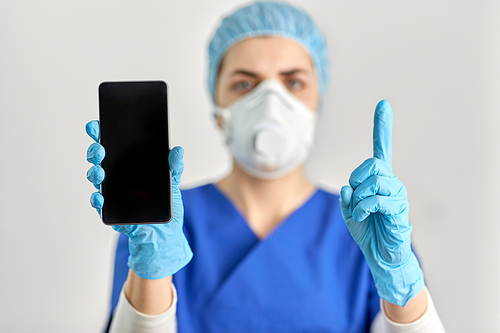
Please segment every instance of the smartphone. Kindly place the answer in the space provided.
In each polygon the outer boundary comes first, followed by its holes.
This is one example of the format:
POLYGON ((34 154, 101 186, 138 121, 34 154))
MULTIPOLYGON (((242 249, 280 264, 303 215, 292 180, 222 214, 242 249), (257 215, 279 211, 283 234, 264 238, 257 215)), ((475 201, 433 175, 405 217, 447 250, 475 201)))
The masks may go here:
POLYGON ((101 185, 101 192, 104 198, 104 203, 101 214, 103 223, 110 225, 165 223, 171 221, 172 213, 171 177, 168 159, 169 150, 168 87, 164 81, 138 81, 134 82, 104 82, 99 85, 100 144, 105 148, 106 154, 101 164, 105 172, 105 178, 101 185))

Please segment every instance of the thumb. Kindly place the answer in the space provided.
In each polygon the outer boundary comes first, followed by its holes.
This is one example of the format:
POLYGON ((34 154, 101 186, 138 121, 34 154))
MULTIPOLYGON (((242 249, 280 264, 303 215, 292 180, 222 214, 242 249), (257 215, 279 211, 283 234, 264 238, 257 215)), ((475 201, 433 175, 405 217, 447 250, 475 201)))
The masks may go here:
POLYGON ((181 179, 184 167, 183 157, 184 153, 183 147, 177 146, 170 151, 169 156, 169 163, 170 169, 172 173, 172 186, 179 186, 181 179))
POLYGON ((350 205, 353 193, 353 189, 349 186, 343 186, 340 192, 339 204, 343 215, 349 214, 350 216, 350 205))

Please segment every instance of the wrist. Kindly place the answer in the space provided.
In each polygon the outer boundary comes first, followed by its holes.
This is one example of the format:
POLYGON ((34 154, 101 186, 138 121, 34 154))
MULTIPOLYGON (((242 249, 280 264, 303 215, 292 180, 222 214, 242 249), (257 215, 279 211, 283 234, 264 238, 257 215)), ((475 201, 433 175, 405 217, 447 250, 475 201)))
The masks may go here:
POLYGON ((395 267, 391 267, 379 265, 372 266, 374 265, 369 265, 380 298, 381 298, 391 303, 404 307, 408 302, 412 298, 419 294, 423 289, 425 285, 423 274, 418 261, 418 260, 412 251, 408 260, 402 265, 395 267))
POLYGON ((132 306, 138 311, 144 314, 153 315, 159 314, 165 312, 172 304, 173 297, 171 285, 172 281, 172 276, 168 276, 161 279, 151 280, 142 278, 136 274, 131 270, 129 270, 129 274, 124 287, 124 292, 127 299, 132 306))
POLYGON ((381 307, 384 313, 388 320, 394 323, 403 324, 407 324, 415 322, 423 316, 427 310, 429 302, 427 292, 425 287, 424 289, 411 299, 408 302, 404 307, 391 303, 385 300, 381 301, 381 307))

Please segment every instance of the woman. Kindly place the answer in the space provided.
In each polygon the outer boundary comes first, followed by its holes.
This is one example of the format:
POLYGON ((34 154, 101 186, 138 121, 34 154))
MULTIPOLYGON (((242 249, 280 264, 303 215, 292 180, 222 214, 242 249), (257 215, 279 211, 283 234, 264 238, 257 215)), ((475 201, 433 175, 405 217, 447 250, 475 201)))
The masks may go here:
MULTIPOLYGON (((209 88, 216 106, 215 117, 233 155, 233 168, 228 176, 216 183, 181 192, 179 186, 183 165, 181 147, 172 148, 169 157, 172 174, 174 219, 165 225, 114 226, 121 233, 117 250, 113 291, 111 332, 249 332, 444 332, 427 290, 419 264, 411 249, 406 190, 391 172, 391 140, 392 110, 386 101, 380 102, 375 111, 374 138, 374 157, 367 160, 351 174, 350 185, 343 188, 340 197, 319 189, 304 176, 303 165, 312 144, 315 123, 326 90, 328 66, 326 45, 314 22, 302 11, 283 3, 257 2, 241 9, 224 19, 209 46, 209 88)), ((95 208, 102 209, 102 195, 94 192, 91 201, 95 208)), ((98 129, 96 121, 87 124, 88 133, 98 129)), ((88 178, 96 185, 103 179, 93 177, 92 167, 88 178)), ((101 162, 90 157, 95 164, 101 162)))

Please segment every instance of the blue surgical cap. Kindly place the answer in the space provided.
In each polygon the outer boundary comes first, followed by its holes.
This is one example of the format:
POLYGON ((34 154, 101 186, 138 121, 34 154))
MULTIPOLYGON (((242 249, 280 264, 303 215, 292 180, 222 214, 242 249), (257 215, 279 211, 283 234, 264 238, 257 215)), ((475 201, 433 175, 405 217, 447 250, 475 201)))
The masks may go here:
POLYGON ((307 13, 283 2, 256 2, 248 6, 238 9, 232 14, 224 18, 212 39, 209 45, 209 64, 208 85, 210 94, 215 103, 215 91, 220 63, 222 58, 228 49, 239 41, 247 38, 259 36, 280 36, 289 38, 301 44, 309 53, 313 61, 319 82, 321 100, 323 100, 328 80, 328 58, 326 42, 315 23, 307 13))

